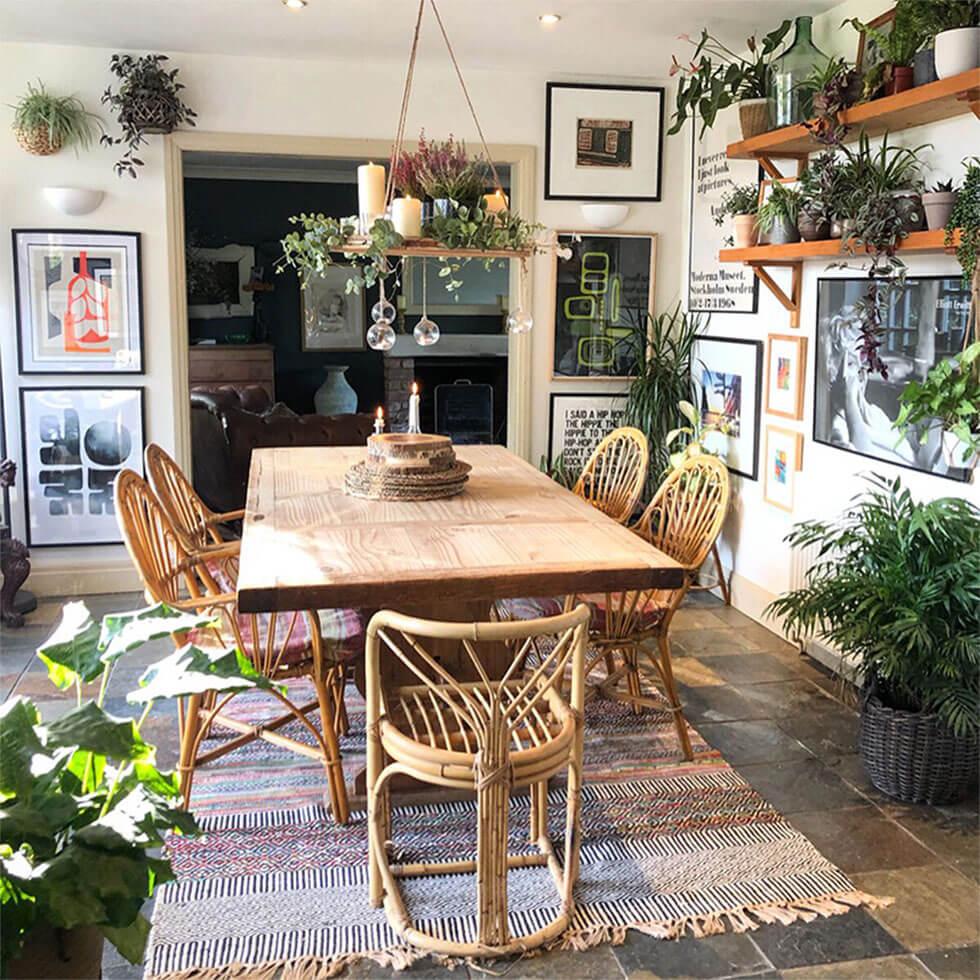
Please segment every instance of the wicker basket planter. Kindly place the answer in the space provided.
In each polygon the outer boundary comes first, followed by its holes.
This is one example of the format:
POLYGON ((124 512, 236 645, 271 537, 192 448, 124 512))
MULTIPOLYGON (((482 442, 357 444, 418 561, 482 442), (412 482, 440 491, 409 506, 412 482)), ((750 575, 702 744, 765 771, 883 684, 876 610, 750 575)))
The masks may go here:
POLYGON ((933 715, 888 708, 872 691, 865 699, 860 724, 859 748, 864 766, 873 785, 891 797, 908 803, 948 804, 963 799, 976 781, 980 759, 977 737, 957 737, 933 715))
POLYGON ((738 113, 743 140, 768 132, 771 128, 769 113, 769 103, 767 98, 744 100, 738 103, 738 113))
POLYGON ((16 140, 22 149, 33 155, 45 156, 57 153, 62 147, 62 141, 57 136, 53 141, 49 135, 49 130, 44 126, 39 126, 31 129, 18 128, 14 130, 16 140))

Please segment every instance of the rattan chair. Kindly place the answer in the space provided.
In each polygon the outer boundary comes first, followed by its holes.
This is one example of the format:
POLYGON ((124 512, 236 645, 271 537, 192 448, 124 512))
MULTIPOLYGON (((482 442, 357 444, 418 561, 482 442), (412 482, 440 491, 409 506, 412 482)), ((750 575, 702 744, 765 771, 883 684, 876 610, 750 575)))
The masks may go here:
POLYGON ((383 904, 391 926, 413 945, 446 956, 496 956, 521 952, 554 939, 565 930, 573 913, 573 890, 578 874, 583 737, 584 668, 589 610, 583 604, 561 616, 527 622, 447 623, 426 621, 386 611, 375 614, 367 629, 367 763, 370 899, 375 908, 383 904), (390 864, 391 822, 388 783, 393 776, 409 776, 426 783, 476 792, 477 859, 427 863, 390 864), (408 913, 399 886, 399 878, 476 872, 477 902, 475 925, 469 937, 440 937, 416 927, 408 913), (508 869, 548 867, 561 898, 557 915, 532 934, 518 937, 509 934, 507 910, 508 869), (511 790, 527 786, 531 795, 530 838, 539 847, 539 854, 508 854, 508 821, 511 790), (564 856, 560 862, 548 834, 547 779, 567 768, 564 856), (463 663, 471 664, 478 681, 458 682, 429 650, 433 641, 456 643, 463 663), (479 647, 507 644, 511 664, 500 681, 491 681, 484 668, 479 647), (380 669, 382 648, 386 659, 413 673, 420 683, 383 690, 380 669), (550 639, 535 667, 523 672, 520 667, 533 640, 550 639), (572 675, 568 701, 561 692, 566 667, 572 675))
POLYGON ((140 575, 147 600, 214 616, 217 625, 173 637, 176 645, 192 642, 201 647, 238 647, 261 674, 277 682, 296 677, 309 677, 315 689, 316 699, 298 706, 276 687, 264 692, 285 706, 287 713, 256 726, 224 713, 225 707, 239 692, 193 695, 178 702, 180 741, 178 770, 184 805, 188 806, 195 768, 259 738, 321 761, 325 766, 332 813, 339 824, 348 822, 349 808, 336 731, 338 713, 335 698, 338 675, 342 676, 351 652, 323 641, 318 615, 312 611, 260 614, 240 614, 235 591, 238 554, 237 542, 196 553, 189 552, 147 482, 131 470, 122 470, 115 480, 115 502, 117 517, 127 549, 140 575), (236 736, 206 751, 201 745, 215 723, 236 732, 236 736), (312 743, 281 734, 280 728, 297 720, 312 738, 312 743), (319 730, 306 715, 317 708, 321 716, 319 730))
POLYGON ((645 706, 663 709, 663 700, 643 693, 642 683, 647 673, 640 668, 641 654, 651 664, 668 700, 685 756, 692 759, 691 744, 672 672, 669 633, 672 618, 718 536, 728 508, 730 490, 728 470, 719 458, 705 454, 691 458, 668 476, 633 530, 686 568, 685 583, 673 590, 653 589, 586 596, 593 608, 592 645, 587 676, 603 661, 607 664, 607 677, 588 691, 630 703, 637 713, 645 706))
POLYGON ((632 427, 619 427, 602 439, 587 462, 572 491, 618 522, 624 523, 630 519, 642 493, 648 473, 649 451, 647 439, 640 430, 632 427))

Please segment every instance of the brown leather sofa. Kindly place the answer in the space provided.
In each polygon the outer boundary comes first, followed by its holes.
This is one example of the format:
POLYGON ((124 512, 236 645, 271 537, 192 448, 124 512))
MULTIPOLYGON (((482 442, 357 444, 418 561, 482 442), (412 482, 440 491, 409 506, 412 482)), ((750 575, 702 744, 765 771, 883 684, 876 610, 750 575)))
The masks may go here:
POLYGON ((244 507, 251 453, 254 448, 296 446, 363 445, 373 430, 373 417, 369 414, 349 414, 333 416, 298 415, 280 403, 273 405, 265 389, 257 385, 224 385, 220 386, 194 386, 191 390, 191 409, 193 484, 208 506, 221 513, 244 507))

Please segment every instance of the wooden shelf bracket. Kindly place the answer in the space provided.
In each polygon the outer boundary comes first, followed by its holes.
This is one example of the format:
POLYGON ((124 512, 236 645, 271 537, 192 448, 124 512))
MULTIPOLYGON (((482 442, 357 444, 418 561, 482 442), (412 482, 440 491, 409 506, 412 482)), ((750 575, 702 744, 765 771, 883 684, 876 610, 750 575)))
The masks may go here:
POLYGON ((803 264, 802 260, 793 261, 745 262, 751 268, 756 276, 769 290, 789 313, 790 327, 799 328, 800 324, 800 314, 803 264), (772 277, 766 269, 766 265, 771 266, 790 268, 792 275, 790 296, 786 294, 782 288, 772 277))

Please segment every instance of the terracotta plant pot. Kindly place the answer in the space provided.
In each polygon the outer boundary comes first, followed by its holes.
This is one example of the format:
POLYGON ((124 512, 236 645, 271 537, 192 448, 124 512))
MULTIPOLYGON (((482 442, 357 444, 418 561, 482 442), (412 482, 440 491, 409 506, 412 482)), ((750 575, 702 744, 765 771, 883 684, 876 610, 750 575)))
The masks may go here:
POLYGON ((948 192, 927 192, 922 194, 922 203, 925 214, 927 229, 932 230, 939 230, 945 228, 957 198, 957 191, 948 192))
POLYGON ((40 925, 31 930, 20 956, 8 963, 6 976, 11 980, 88 980, 101 977, 101 966, 103 943, 103 935, 96 926, 88 926, 65 930, 45 925, 40 925))
POLYGON ((758 244, 758 228, 756 224, 756 216, 752 214, 734 215, 734 232, 735 248, 750 248, 758 244))
POLYGON ((33 155, 45 156, 57 153, 62 147, 61 141, 57 138, 52 141, 49 137, 49 131, 44 125, 30 129, 18 128, 14 130, 16 139, 21 148, 33 155))
POLYGON ((810 215, 803 213, 798 218, 797 227, 803 241, 827 240, 830 236, 830 223, 823 219, 817 219, 810 215))
POLYGON ((885 87, 885 95, 888 96, 912 89, 914 86, 914 71, 912 67, 906 66, 891 66, 891 78, 885 87))
POLYGON ((768 132, 770 128, 769 105, 767 98, 744 100, 738 103, 738 110, 741 132, 744 140, 768 132))
POLYGON ((938 77, 944 79, 980 67, 980 26, 958 28, 941 32, 935 37, 935 64, 938 77))

